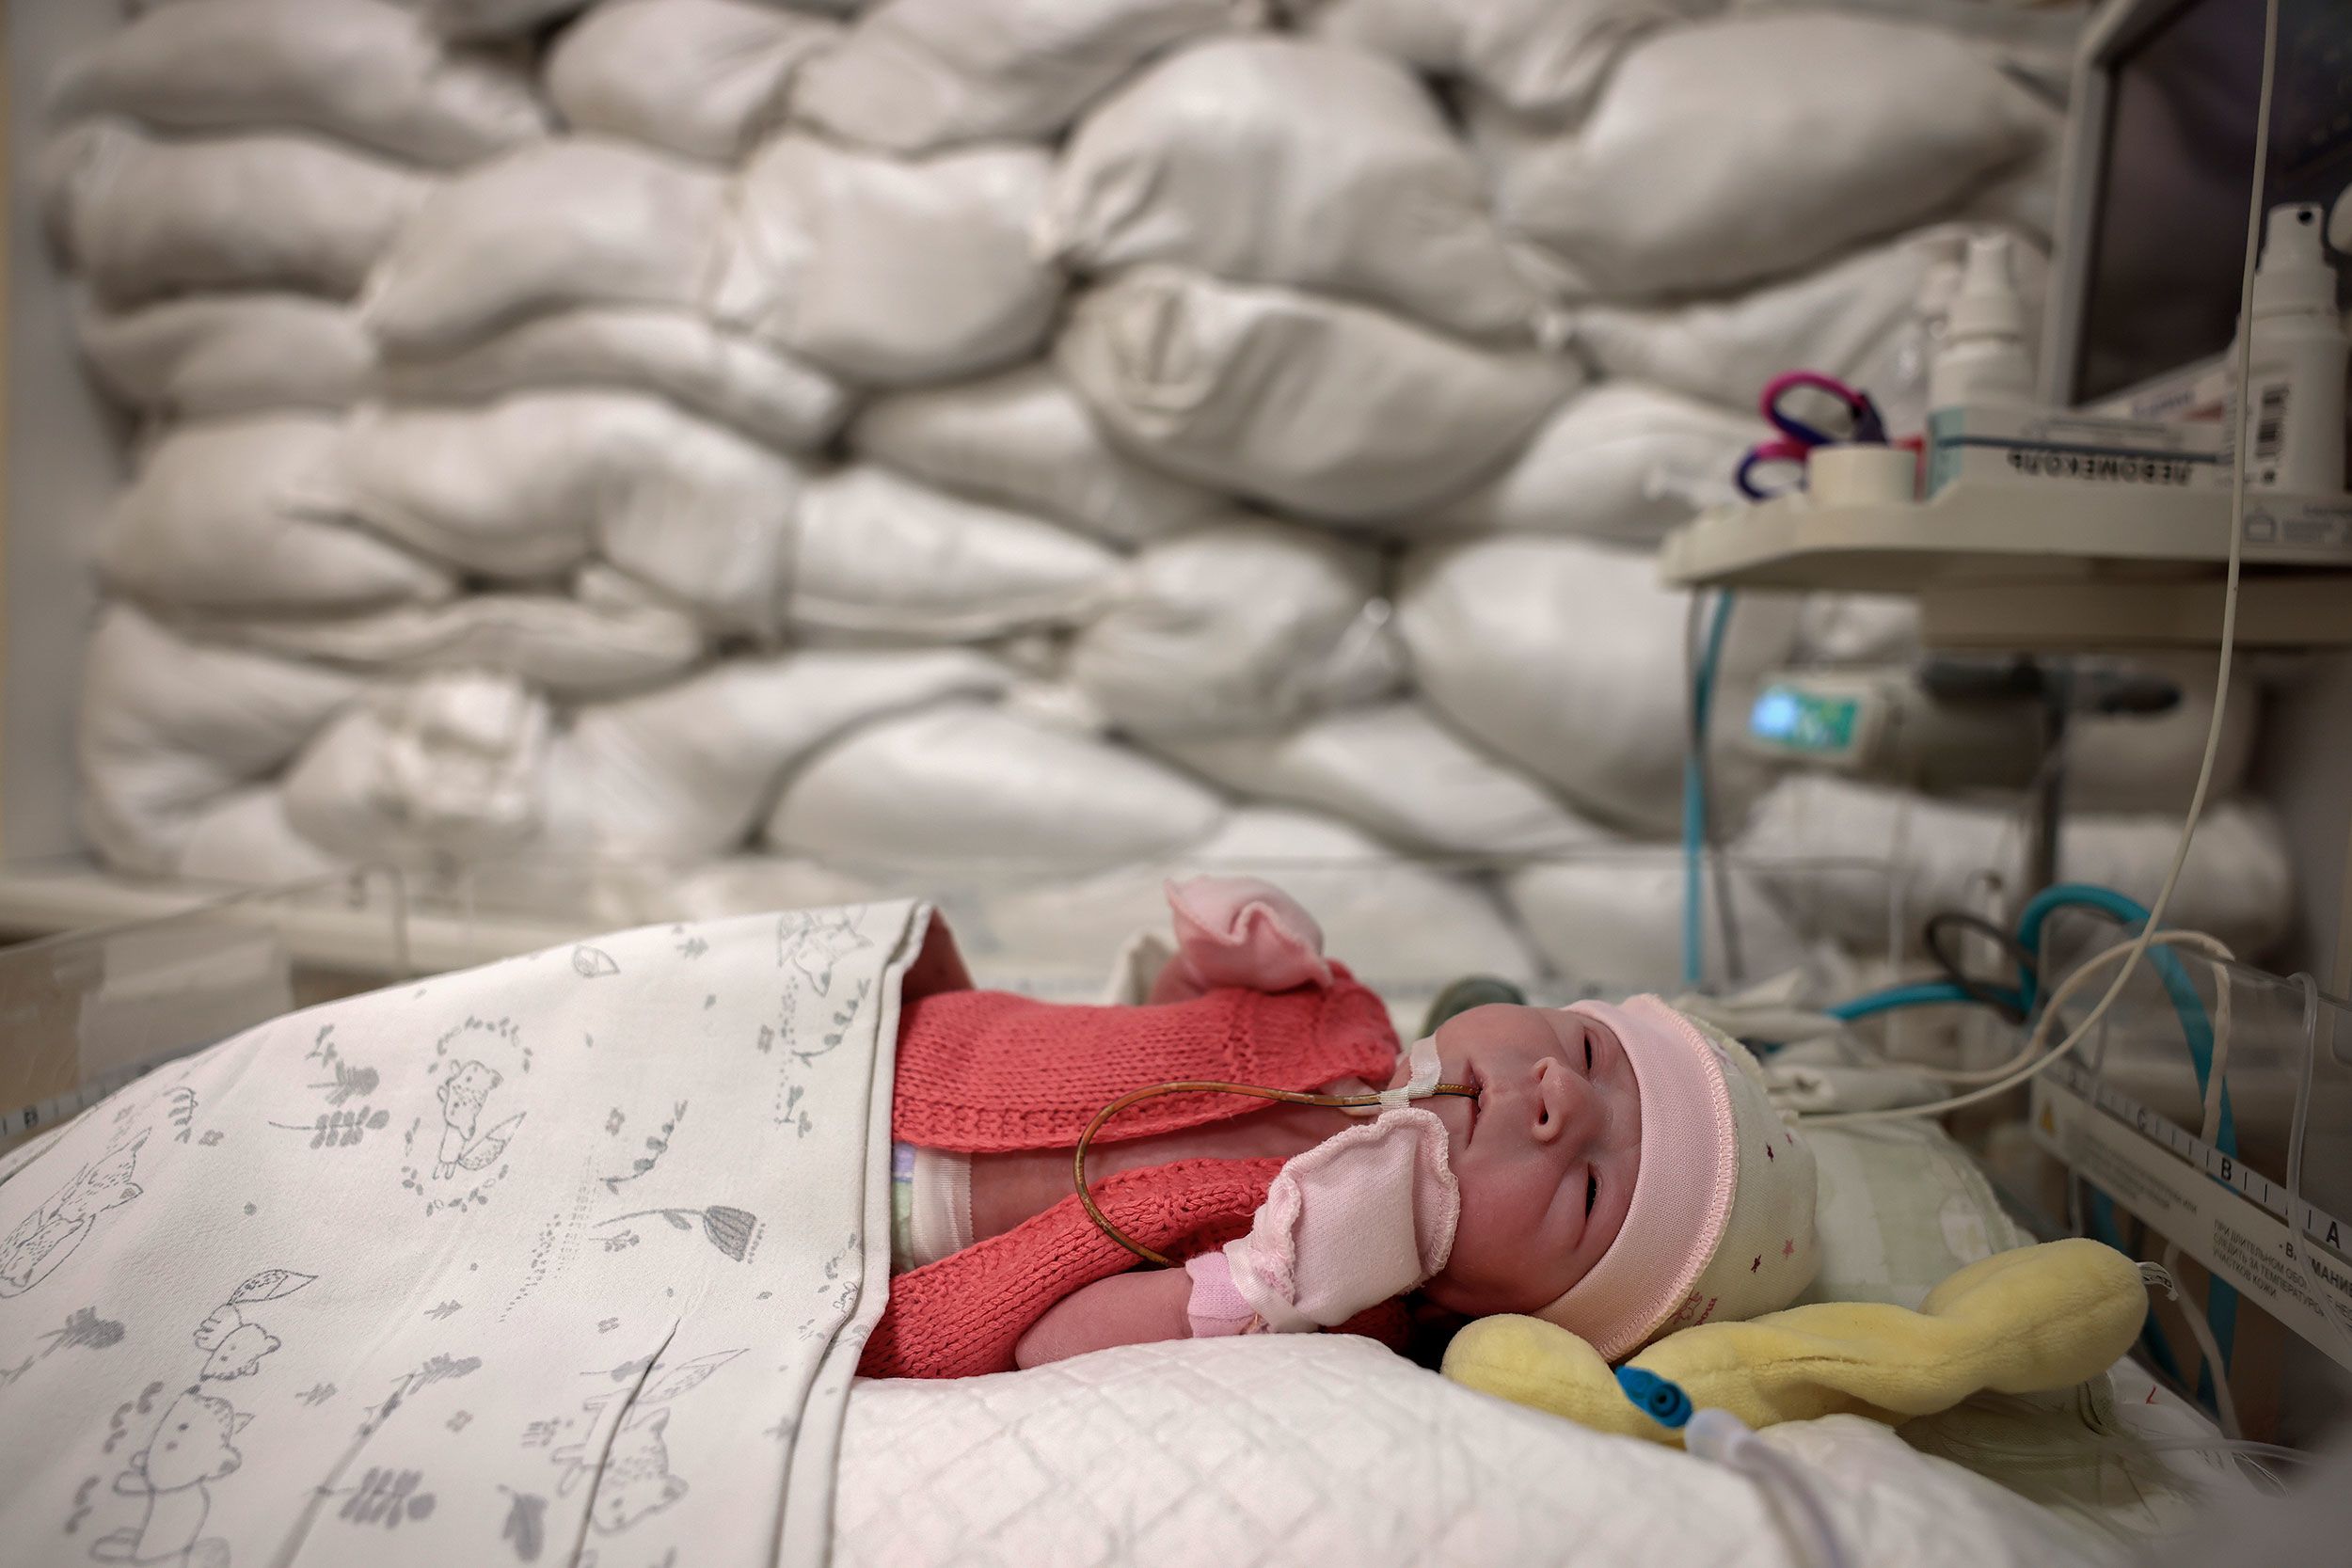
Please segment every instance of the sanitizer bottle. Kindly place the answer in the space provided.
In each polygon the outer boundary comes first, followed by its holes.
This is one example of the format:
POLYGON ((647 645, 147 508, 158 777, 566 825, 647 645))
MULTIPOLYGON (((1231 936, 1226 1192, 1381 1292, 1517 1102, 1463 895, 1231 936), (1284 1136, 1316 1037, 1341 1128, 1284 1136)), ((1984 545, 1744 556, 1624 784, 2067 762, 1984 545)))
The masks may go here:
POLYGON ((1961 285, 1948 311, 1944 341, 1933 357, 1930 372, 1929 407, 1932 410, 1967 404, 2012 407, 2035 404, 2035 373, 2025 340, 2026 312, 2013 282, 2010 236, 1993 232, 1969 239, 1961 285))
POLYGON ((2322 246, 2324 211, 2313 203, 2274 207, 2267 214, 2264 245, 2252 288, 2249 324, 2249 370, 2241 436, 2248 442, 2248 487, 2301 495, 2336 496, 2345 489, 2346 360, 2352 352, 2336 302, 2337 276, 2322 246))

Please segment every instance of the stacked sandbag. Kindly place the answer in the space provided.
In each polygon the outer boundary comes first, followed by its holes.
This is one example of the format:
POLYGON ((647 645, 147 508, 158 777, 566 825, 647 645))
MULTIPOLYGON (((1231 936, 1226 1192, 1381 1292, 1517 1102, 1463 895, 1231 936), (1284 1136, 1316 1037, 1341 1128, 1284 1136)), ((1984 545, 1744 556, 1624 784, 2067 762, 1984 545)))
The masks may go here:
POLYGON ((1359 51, 1267 35, 1208 42, 1175 55, 1142 73, 1087 118, 1063 154, 1040 239, 1084 270, 1100 274, 1151 262, 1187 267, 1232 280, 1320 291, 1387 307, 1468 336, 1527 340, 1547 313, 1547 301, 1487 210, 1479 172, 1423 87, 1401 68, 1359 51))
POLYGON ((1061 131, 1077 111, 1156 52, 1187 39, 1257 22, 1263 0, 1094 0, 1079 5, 1041 5, 1032 0, 882 0, 866 7, 841 42, 805 69, 791 97, 796 119, 840 140, 909 155, 977 141, 1042 139, 1061 131))
POLYGON ((1286 0, 1300 24, 1320 37, 1386 54, 1449 82, 1470 86, 1494 100, 1522 112, 1570 118, 1581 113, 1625 45, 1677 19, 1723 10, 1727 0, 1286 0))
POLYGON ((819 449, 848 416, 853 393, 842 380, 804 359, 718 325, 693 311, 626 305, 597 305, 529 315, 504 329, 443 354, 403 354, 386 360, 377 381, 387 397, 420 403, 479 404, 519 392, 596 387, 651 393, 769 446, 798 451, 819 449))
POLYGON ((1165 880, 1188 874, 1255 875, 1275 879, 1315 914, 1329 950, 1368 983, 1399 995, 1426 995, 1463 974, 1487 974, 1525 982, 1545 969, 1519 930, 1481 885, 1441 866, 1417 863, 1339 817, 1282 807, 1252 806, 1234 809, 1212 834, 1162 862, 1117 868, 1039 886, 1001 885, 978 891, 950 890, 943 902, 963 952, 977 965, 1027 978, 1103 974, 1109 934, 1164 930, 1167 917, 1165 880))
POLYGON ((1001 708, 973 704, 949 704, 866 725, 829 746, 787 779, 761 833, 765 844, 781 851, 817 856, 853 869, 1015 882, 1048 880, 1131 863, 1165 861, 1208 835, 1224 815, 1216 795, 1131 751, 1046 725, 1001 708))
POLYGON ((1322 714, 1282 733, 1161 740, 1157 749, 1239 797, 1317 809, 1366 827, 1391 844, 1434 856, 1496 862, 1557 854, 1604 844, 1613 835, 1574 815, 1528 779, 1451 732, 1422 703, 1402 701, 1322 714))
MULTIPOLYGON (((514 41, 595 4, 596 0, 399 0, 421 12, 438 32, 453 40, 496 43, 514 41)), ((793 9, 836 17, 859 9, 867 0, 788 0, 793 9)))
MULTIPOLYGON (((173 876, 210 816, 277 775, 309 740, 364 689, 357 679, 303 662, 199 644, 180 638, 126 604, 103 610, 86 651, 77 746, 82 831, 110 864, 140 875, 173 876)), ((266 880, 278 867, 255 865, 253 875, 266 880)))
POLYGON ((606 0, 561 35, 547 60, 547 88, 553 105, 574 130, 629 138, 687 156, 728 164, 740 156, 783 117, 787 93, 803 65, 836 46, 841 29, 834 21, 747 0, 606 0))
POLYGON ((1037 255, 1030 237, 1045 197, 1052 161, 1041 149, 1001 145, 957 149, 908 160, 845 150, 810 135, 784 135, 769 141, 752 157, 737 182, 738 223, 725 276, 718 282, 714 308, 721 318, 862 384, 892 386, 957 378, 1017 361, 1037 350, 1051 325, 1063 288, 1060 274, 1037 255))
POLYGON ((1136 455, 1203 484, 1234 491, 1299 515, 1337 522, 1378 520, 1452 499, 1502 466, 1582 378, 1573 364, 1537 348, 1501 349, 1459 339, 1359 304, 1294 290, 1238 284, 1170 267, 1146 266, 1106 281, 1076 302, 1056 346, 1056 358, 1113 439, 1136 455))
MULTIPOLYGON (((1647 556, 1570 538, 1502 536, 1417 549, 1406 557, 1398 579, 1398 624, 1425 695, 1451 722, 1555 789, 1594 817, 1636 834, 1665 837, 1679 828, 1686 720, 1688 594, 1661 587, 1647 556)), ((1730 624, 1718 675, 1713 752, 1715 809, 1729 823, 1764 782, 1761 768, 1726 740, 1739 728, 1760 678, 1785 664, 1793 647, 1796 602, 1784 596, 1755 595, 1742 602, 1730 624)))
POLYGON ((1845 246, 1901 230, 1931 217, 2037 152, 2054 130, 2052 112, 1968 43, 1937 30, 1854 16, 1795 12, 1738 15, 1650 32, 1624 47, 1592 106, 1570 124, 1473 97, 1471 135, 1494 180, 1497 213, 1570 296, 1640 297, 1715 290, 1818 264, 1845 246))
POLYGON ((568 308, 631 305, 693 310, 723 253, 727 182, 721 174, 615 140, 576 135, 524 148, 478 166, 442 189, 405 229, 371 283, 369 324, 390 353, 403 357, 439 356, 469 346, 516 322, 568 308))
POLYGON ((2006 69, 2032 82, 2056 102, 2064 101, 2080 36, 2097 8, 2092 0, 2058 0, 2052 4, 1985 4, 1979 0, 1731 0, 1734 8, 1756 11, 1837 8, 1887 19, 1924 24, 1953 32, 1998 57, 2006 69))
MULTIPOLYGON (((1937 910, 1974 907, 1988 886, 2013 895, 2023 884, 2030 832, 2018 806, 1934 799, 1825 775, 1800 775, 1784 781, 1761 800, 1737 847, 1741 858, 1804 927, 1856 945, 1883 944, 1890 927, 1913 933, 1937 910)), ((2243 955, 2257 955, 2284 936, 2291 910, 2293 876, 2283 834, 2276 816, 2260 802, 2242 798, 2206 807, 2165 917, 2166 924, 2210 932, 2243 955)), ((2102 884, 2146 904, 2162 887, 2180 841, 2181 805, 2158 811, 2071 813, 2061 822, 2058 869, 2060 879, 2102 884)))
MULTIPOLYGON (((1688 887, 1686 862, 1679 846, 1624 842, 1536 860, 1511 872, 1504 880, 1507 897, 1534 948, 1561 972, 1609 991, 1673 993, 1689 988, 1684 970, 1685 914, 1688 887)), ((1719 870, 1708 866, 1699 881, 1704 985, 1717 989, 1734 981, 1776 974, 1805 961, 1807 944, 1799 923, 1789 918, 1772 884, 1735 858, 1719 870)))
POLYGON ((847 432, 850 445, 859 455, 941 487, 1073 527, 1123 548, 1140 546, 1208 521, 1229 508, 1216 491, 1182 481, 1120 451, 1105 439, 1086 406, 1050 365, 1032 363, 992 376, 882 396, 868 404, 847 432))
POLYGON ((1064 629, 1090 622, 1113 599, 1122 571, 1116 556, 1100 545, 1045 521, 937 491, 876 466, 850 465, 813 483, 798 505, 782 613, 796 631, 901 641, 985 641, 1042 628, 1064 629))
POLYGON ((272 133, 183 140, 166 139, 123 120, 91 119, 74 123, 43 148, 38 170, 49 229, 60 253, 109 309, 124 309, 197 290, 284 289, 341 300, 352 296, 431 188, 430 176, 369 153, 302 135, 272 133))
MULTIPOLYGON (((178 875, 303 874, 347 860, 398 861, 428 888, 612 923, 908 893, 940 900, 982 968, 1014 978, 1099 972, 1128 929, 1164 924, 1163 878, 1189 870, 1260 873, 1291 886, 1359 975, 1407 991, 1476 971, 1608 990, 1679 981, 1690 597, 1659 585, 1657 545, 1728 488, 1765 379, 1800 365, 1863 381, 1907 430, 1972 225, 2046 223, 2052 113, 2018 83, 2041 33, 1946 16, 1956 5, 1682 0, 176 0, 152 5, 64 75, 41 188, 95 377, 144 427, 133 483, 87 533, 107 594, 85 735, 93 840, 119 864, 178 875)), ((1743 854, 1706 879, 1710 978, 1758 973, 1886 929, 1746 852, 1804 817, 1734 737, 1759 681, 1788 663, 1906 664, 1918 655, 1908 609, 1747 594, 1732 618, 1710 737, 1712 832, 1743 854)), ((2079 724, 2067 767, 2103 823, 2158 809, 2196 753, 2202 693, 2168 714, 2079 724)), ((2221 795, 2242 776, 2253 705, 2234 696, 2221 795)))
POLYGON ((81 347, 95 378, 113 400, 160 423, 285 409, 345 407, 364 395, 375 364, 375 346, 354 310, 341 302, 289 292, 189 294, 126 310, 110 310, 87 298, 77 300, 74 325, 81 347))
POLYGON ((1391 626, 1380 560, 1372 550, 1301 527, 1237 515, 1149 546, 1135 559, 1120 593, 1072 641, 1070 679, 1110 721, 1134 734, 1151 736, 1262 735, 1317 712, 1371 701, 1393 691, 1404 680, 1403 652, 1391 626))
POLYGON ((1631 545, 1654 546, 1699 508, 1735 499, 1729 477, 1747 447, 1767 435, 1760 421, 1635 379, 1597 383, 1570 399, 1546 421, 1515 462, 1479 488, 1441 506, 1390 522, 1390 531, 1416 535, 1466 535, 1511 532, 1571 534, 1631 545))
POLYGON ((861 384, 893 385, 955 378, 1017 360, 1041 341, 1060 293, 1059 275, 1031 253, 1028 231, 1042 203, 1050 159, 1038 149, 992 145, 906 160, 838 148, 790 133, 762 142, 739 172, 723 173, 617 141, 581 135, 524 150, 481 167, 438 194, 403 235, 371 287, 370 320, 396 358, 445 357, 533 315, 563 309, 626 306, 684 311, 861 384))
POLYGON ((411 8, 377 0, 207 0, 156 8, 62 66, 52 84, 50 107, 61 119, 119 114, 180 135, 271 128, 316 133, 400 161, 441 168, 457 167, 546 134, 547 119, 527 77, 509 57, 447 47, 411 8))
POLYGON ((672 681, 689 672, 707 653, 711 636, 696 620, 616 569, 594 563, 575 574, 564 592, 482 592, 432 603, 407 604, 357 614, 294 617, 222 615, 182 620, 183 628, 204 639, 306 659, 382 679, 410 678, 443 671, 488 669, 510 673, 556 699, 577 701, 624 694, 672 681))
POLYGON ((289 774, 286 796, 298 827, 331 850, 421 862, 496 849, 505 854, 649 863, 675 872, 744 845, 783 777, 853 728, 957 697, 985 697, 1003 689, 1005 672, 968 651, 822 651, 734 659, 644 693, 555 708, 531 683, 459 670, 379 688, 309 745, 289 774))
MULTIPOLYGON (((1968 228, 1938 224, 1891 241, 1865 245, 1804 275, 1665 303, 1600 301, 1576 309, 1570 331, 1581 352, 1605 375, 1639 380, 1716 404, 1751 409, 1764 383, 1791 368, 1810 369, 1870 389, 1898 433, 1922 427, 1928 363, 1944 312, 1959 287, 1968 228)), ((2027 337, 2035 335, 2048 272, 2042 250, 2021 239, 2012 245, 2013 272, 2027 315, 2027 337)))
POLYGON ((527 74, 511 56, 450 48, 411 9, 376 0, 207 0, 154 8, 64 63, 51 86, 48 109, 58 130, 39 159, 41 198, 56 247, 86 286, 75 322, 103 388, 136 412, 162 420, 279 408, 344 406, 362 393, 374 348, 347 306, 378 259, 445 173, 545 136, 548 120, 527 74))
POLYGON ((285 798, 289 819, 307 839, 345 857, 410 864, 437 854, 486 858, 511 852, 542 832, 545 825, 545 767, 551 717, 547 703, 512 676, 464 671, 430 675, 413 684, 382 687, 349 707, 309 745, 288 774, 285 798))
POLYGON ((111 593, 165 610, 214 614, 273 612, 315 615, 371 611, 399 604, 444 600, 457 591, 454 575, 439 562, 350 524, 332 504, 331 492, 344 447, 342 421, 327 415, 285 413, 208 421, 174 430, 151 449, 136 477, 101 518, 92 554, 102 586, 111 593))

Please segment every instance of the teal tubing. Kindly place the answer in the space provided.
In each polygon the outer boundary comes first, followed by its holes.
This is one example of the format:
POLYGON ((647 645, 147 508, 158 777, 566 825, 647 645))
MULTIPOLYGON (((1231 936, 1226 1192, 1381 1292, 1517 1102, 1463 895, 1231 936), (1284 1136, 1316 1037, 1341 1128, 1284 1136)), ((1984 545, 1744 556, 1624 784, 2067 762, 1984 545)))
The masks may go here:
POLYGON ((1967 1004, 1976 1000, 1958 985, 1947 981, 1938 981, 1895 987, 1856 997, 1832 1006, 1825 1009, 1829 1016, 1849 1022, 1911 1006, 1943 1004, 1967 1004))
POLYGON ((1726 591, 1719 594, 1692 676, 1691 713, 1692 725, 1685 758, 1683 801, 1684 901, 1682 933, 1683 979, 1686 985, 1695 988, 1702 983, 1704 967, 1702 867, 1708 803, 1701 751, 1708 732, 1714 684, 1735 596, 1726 591))
MULTIPOLYGON (((2176 1011, 2192 1058, 2201 1096, 2206 1091, 2212 1069, 2214 1037, 2211 1020, 2185 966, 2173 949, 2151 946, 2146 954, 2176 1011)), ((2028 951, 2039 952, 2041 930, 2049 914, 2062 907, 2090 908, 2109 914, 2135 931, 2146 924, 2151 911, 2136 901, 2111 889, 2092 884, 2061 883, 2046 888, 2030 899, 2018 923, 2017 941, 2028 951)), ((2225 1357, 2232 1352, 2240 1292, 2217 1277, 2209 1280, 2205 1314, 2225 1357)), ((2215 1146, 2224 1154, 2235 1159, 2238 1150, 2233 1105, 2226 1082, 2222 1088, 2215 1146)), ((2208 1406, 2216 1403, 2209 1368, 2201 1371, 2197 1394, 2208 1406)), ((2021 984, 2029 1003, 2035 995, 2035 976, 2021 970, 2021 984)))
MULTIPOLYGON (((2151 945, 2145 953, 2176 1012, 2194 1067, 2201 1097, 2210 1080, 2215 1045, 2212 1021, 2185 964, 2172 948, 2151 945)), ((2051 914, 2062 908, 2088 908, 2111 916, 2134 931, 2146 925, 2150 911, 2133 898, 2096 884, 2060 883, 2042 890, 2029 900, 2019 920, 2016 936, 2021 948, 2038 954, 2043 927, 2051 914)), ((1853 998, 1826 1009, 1834 1017, 1849 1022, 1908 1006, 1968 1002, 1975 999, 1951 982, 1930 982, 1896 987, 1853 998)), ((2239 1292, 2217 1277, 2209 1282, 2206 1316, 2226 1356, 2233 1342, 2239 1292)), ((2226 1084, 2222 1091, 2215 1147, 2233 1159, 2237 1152, 2233 1110, 2226 1084)), ((2036 972, 2020 963, 2017 997, 2022 1010, 2030 1014, 2039 995, 2036 972)), ((2093 1228, 2107 1240, 2114 1231, 2112 1201, 2094 1192, 2093 1228)), ((2151 1352, 2161 1367, 2173 1368, 2175 1361, 2157 1332, 2153 1309, 2148 1325, 2151 1352)), ((2201 1371, 2198 1394, 2209 1406, 2215 1402, 2210 1368, 2201 1371)))
MULTIPOLYGON (((2134 932, 2146 924, 2150 911, 2136 901, 2113 890, 2092 884, 2059 883, 2043 890, 2029 900, 2019 920, 2016 935, 2019 944, 2027 951, 2039 953, 2042 927, 2051 912, 2066 907, 2090 908, 2111 915, 2134 932)), ((2172 948, 2151 945, 2146 954, 2179 1018, 2202 1095, 2211 1072, 2214 1045, 2213 1024, 2185 965, 2172 948)), ((2237 1152, 2233 1108, 2226 1084, 2222 1092, 2217 1148, 2234 1158, 2237 1152)), ((2029 1010, 2038 997, 2037 976, 2020 965, 2021 993, 2029 1010)))

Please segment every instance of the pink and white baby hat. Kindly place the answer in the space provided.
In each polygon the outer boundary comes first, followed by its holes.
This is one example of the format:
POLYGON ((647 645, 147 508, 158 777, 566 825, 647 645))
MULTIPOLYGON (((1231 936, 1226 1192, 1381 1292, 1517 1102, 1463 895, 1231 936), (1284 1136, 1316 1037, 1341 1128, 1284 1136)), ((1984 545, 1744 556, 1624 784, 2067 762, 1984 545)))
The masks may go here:
POLYGON ((1813 1153, 1772 1104, 1755 1057, 1738 1041, 1674 1009, 1656 995, 1642 995, 1620 1006, 1584 1001, 1568 1008, 1601 1022, 1622 1043, 1635 1072, 1641 1098, 1641 1157, 1632 1199, 1617 1239, 1581 1281, 1536 1315, 1576 1333, 1607 1360, 1617 1361, 1663 1333, 1710 1321, 1748 1319, 1790 1306, 1810 1284, 1818 1268, 1817 1177, 1813 1153))

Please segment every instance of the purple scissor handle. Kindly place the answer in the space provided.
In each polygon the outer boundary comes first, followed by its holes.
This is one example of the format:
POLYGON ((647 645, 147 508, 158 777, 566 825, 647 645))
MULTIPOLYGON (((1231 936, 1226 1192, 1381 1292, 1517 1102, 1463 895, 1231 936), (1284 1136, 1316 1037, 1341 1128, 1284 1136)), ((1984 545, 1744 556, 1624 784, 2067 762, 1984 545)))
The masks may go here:
POLYGON ((1735 469, 1735 485, 1751 499, 1763 500, 1784 492, 1766 489, 1754 481, 1753 469, 1767 464, 1793 464, 1801 476, 1790 488, 1802 487, 1802 470, 1813 448, 1836 444, 1884 444, 1888 438, 1883 416, 1868 394, 1831 376, 1808 370, 1782 373, 1766 384, 1759 397, 1759 412, 1781 435, 1749 448, 1735 469), (1850 433, 1841 437, 1787 413, 1780 404, 1788 395, 1801 388, 1821 392, 1844 406, 1849 416, 1850 433))

